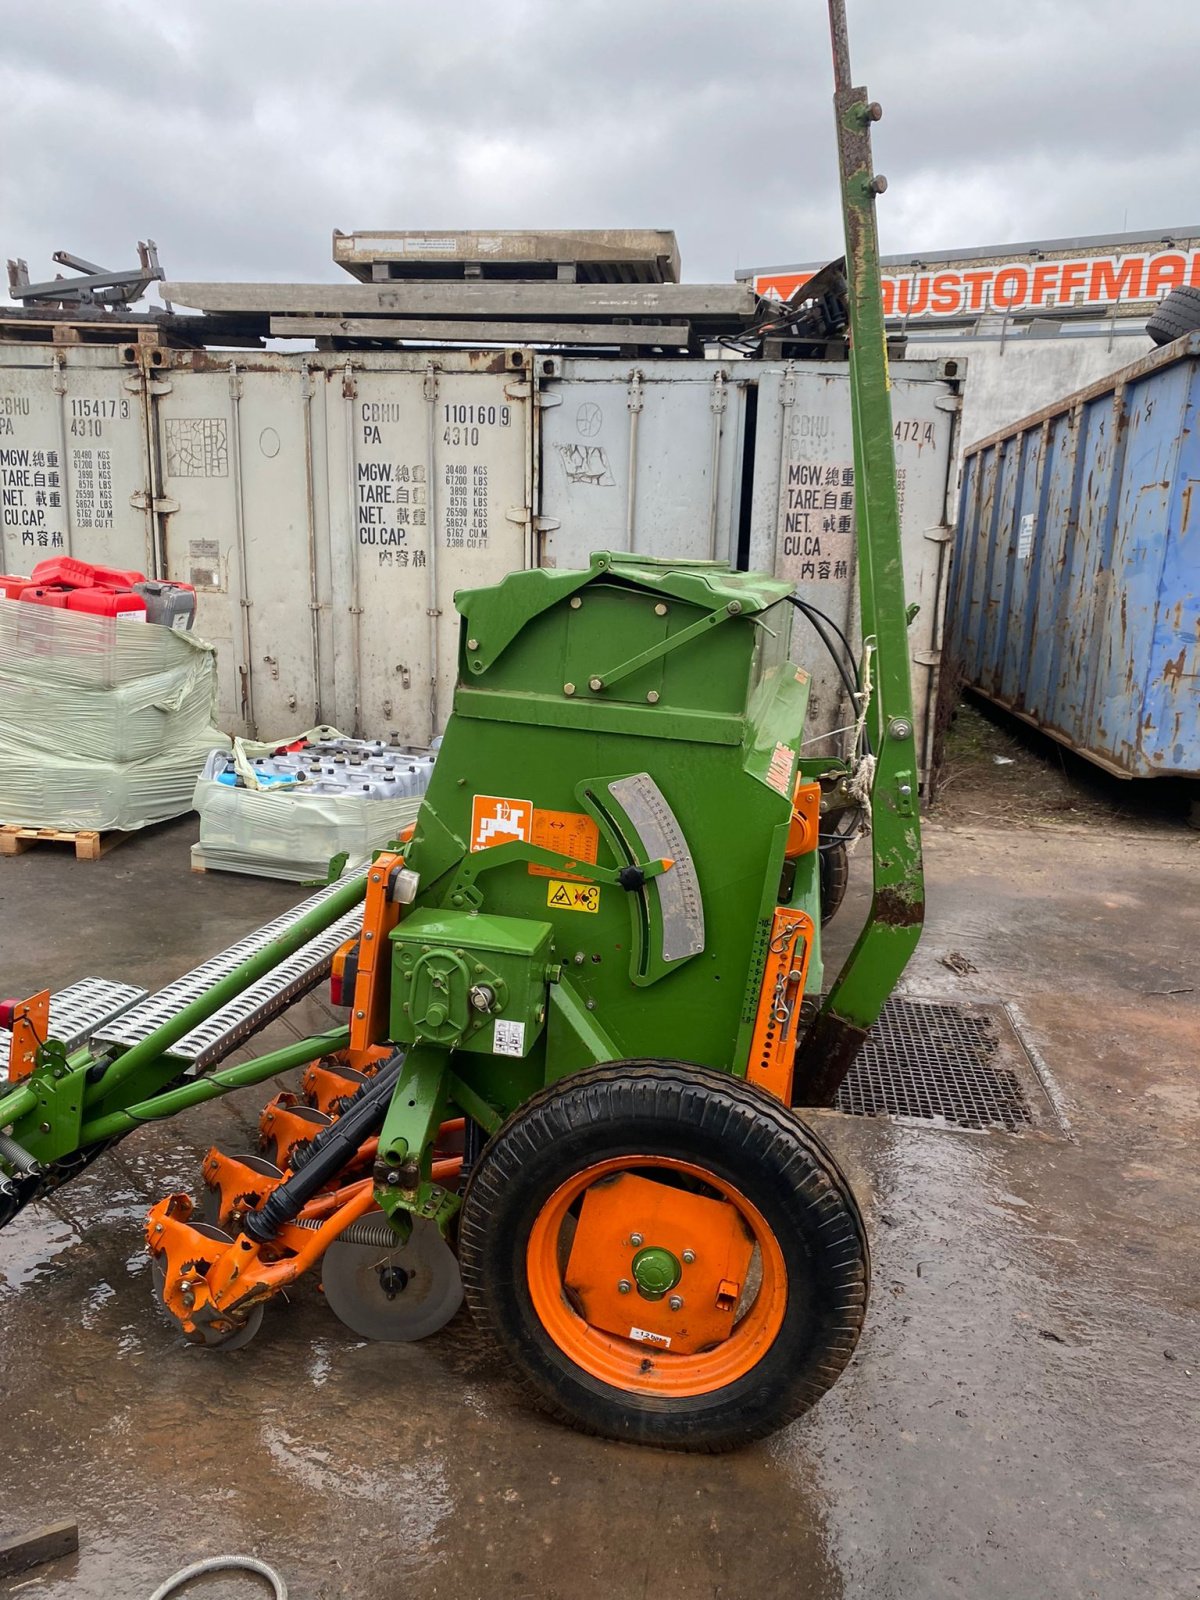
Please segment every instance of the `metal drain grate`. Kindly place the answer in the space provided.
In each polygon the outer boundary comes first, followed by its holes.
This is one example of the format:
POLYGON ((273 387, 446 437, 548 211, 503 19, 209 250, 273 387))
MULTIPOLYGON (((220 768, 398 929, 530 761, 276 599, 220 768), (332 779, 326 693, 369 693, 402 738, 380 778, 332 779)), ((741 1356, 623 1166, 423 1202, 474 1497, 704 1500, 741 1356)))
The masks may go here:
POLYGON ((1002 1009, 985 1006, 892 1000, 887 1005, 837 1095, 836 1108, 852 1115, 912 1119, 974 1130, 999 1129, 1015 1133, 1039 1127, 1064 1131, 1011 1022, 1002 1009))

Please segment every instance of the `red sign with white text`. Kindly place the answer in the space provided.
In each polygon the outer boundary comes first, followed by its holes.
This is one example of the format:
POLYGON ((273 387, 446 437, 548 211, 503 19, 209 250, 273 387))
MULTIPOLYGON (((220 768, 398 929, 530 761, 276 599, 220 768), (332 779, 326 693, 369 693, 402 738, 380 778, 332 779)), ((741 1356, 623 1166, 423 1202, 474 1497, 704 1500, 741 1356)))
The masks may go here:
MULTIPOLYGON (((886 273, 881 281, 885 316, 922 318, 957 317, 988 312, 1045 311, 1070 307, 1094 307, 1101 310, 1160 301, 1170 291, 1185 285, 1200 287, 1200 249, 1168 249, 1123 255, 1073 257, 1055 260, 1020 259, 975 266, 968 264, 886 273)), ((757 293, 786 300, 815 274, 812 270, 757 274, 753 282, 757 293)))

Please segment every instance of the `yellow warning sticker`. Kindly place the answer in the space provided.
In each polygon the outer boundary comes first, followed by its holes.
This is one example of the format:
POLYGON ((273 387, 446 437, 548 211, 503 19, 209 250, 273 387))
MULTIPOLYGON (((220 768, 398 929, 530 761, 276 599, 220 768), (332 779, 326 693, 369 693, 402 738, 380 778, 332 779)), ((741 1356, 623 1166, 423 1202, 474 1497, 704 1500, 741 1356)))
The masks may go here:
POLYGON ((600 907, 600 886, 558 879, 550 879, 547 886, 547 905, 555 909, 594 913, 598 912, 600 907))

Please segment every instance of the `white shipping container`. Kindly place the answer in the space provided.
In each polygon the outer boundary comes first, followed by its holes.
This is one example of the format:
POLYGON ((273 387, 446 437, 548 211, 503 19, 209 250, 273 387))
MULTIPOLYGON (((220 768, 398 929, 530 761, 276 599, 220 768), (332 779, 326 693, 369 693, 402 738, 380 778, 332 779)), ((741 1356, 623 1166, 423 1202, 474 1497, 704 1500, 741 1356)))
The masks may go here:
MULTIPOLYGON (((52 346, 0 344, 0 489, 4 570, 20 574, 54 552, 194 583, 198 592, 196 632, 218 645, 221 722, 233 733, 329 721, 356 733, 397 732, 405 743, 424 744, 445 724, 457 668, 456 589, 487 584, 522 566, 584 564, 595 549, 720 559, 788 576, 857 641, 848 369, 842 364, 720 360, 569 358, 522 350, 322 353, 181 351, 134 345, 52 346)), ((914 690, 924 765, 932 742, 962 362, 895 363, 892 388, 908 594, 921 608, 913 627, 914 690)), ((849 715, 819 641, 799 626, 796 639, 815 678, 809 725, 813 736, 840 727, 849 715)))

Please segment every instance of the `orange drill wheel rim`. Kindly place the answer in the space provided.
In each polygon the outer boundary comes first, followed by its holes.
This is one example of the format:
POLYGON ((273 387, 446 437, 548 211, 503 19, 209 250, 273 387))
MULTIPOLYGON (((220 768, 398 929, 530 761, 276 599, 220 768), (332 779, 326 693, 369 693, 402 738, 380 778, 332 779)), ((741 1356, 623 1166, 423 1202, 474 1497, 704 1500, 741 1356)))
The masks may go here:
POLYGON ((564 1355, 591 1376, 615 1388, 640 1395, 679 1399, 711 1393, 735 1382, 757 1367, 779 1335, 787 1309, 788 1281, 782 1250, 766 1218, 738 1189, 701 1166, 671 1157, 628 1155, 593 1164, 570 1177, 549 1197, 534 1221, 526 1249, 527 1282, 534 1310, 548 1336, 564 1355), (570 1302, 565 1294, 561 1244, 563 1227, 572 1208, 596 1182, 625 1172, 652 1175, 655 1170, 696 1181, 734 1208, 757 1248, 761 1273, 756 1294, 727 1337, 712 1348, 690 1353, 678 1353, 614 1334, 592 1325, 570 1302))

